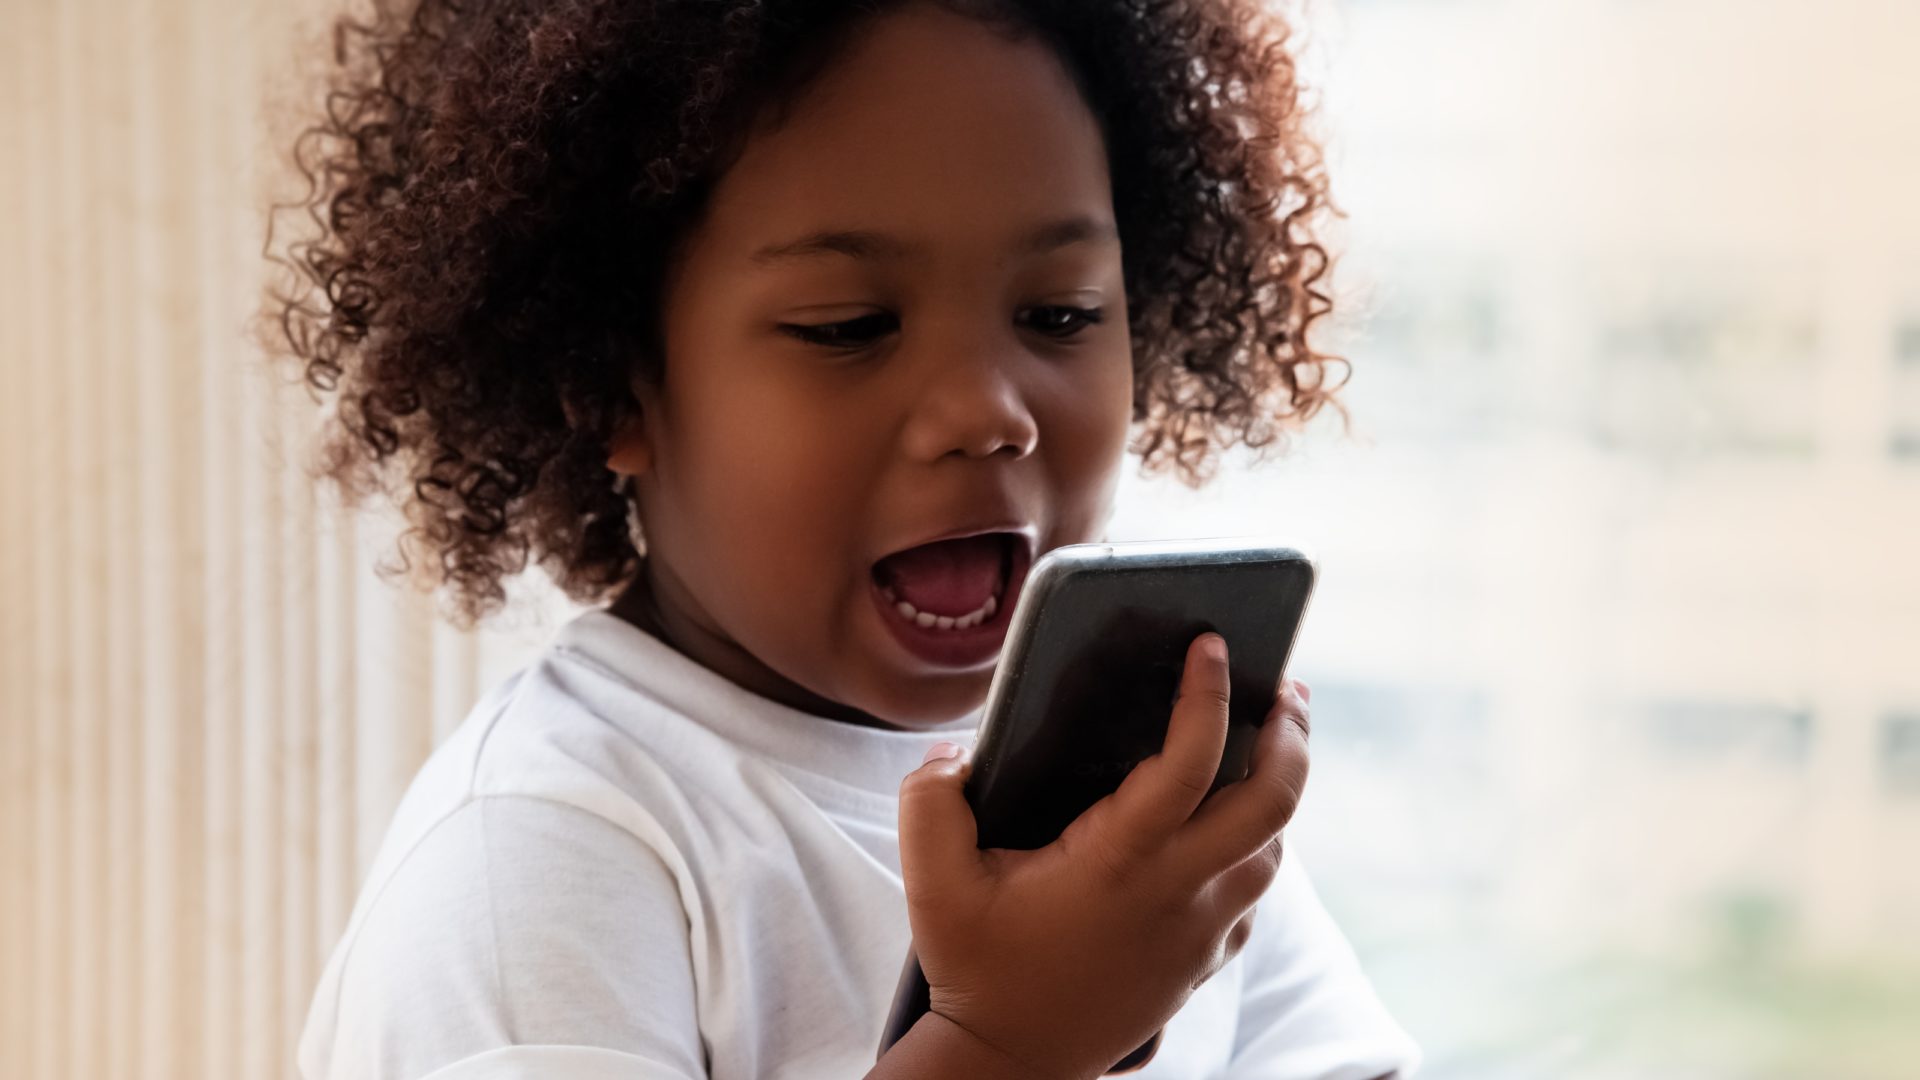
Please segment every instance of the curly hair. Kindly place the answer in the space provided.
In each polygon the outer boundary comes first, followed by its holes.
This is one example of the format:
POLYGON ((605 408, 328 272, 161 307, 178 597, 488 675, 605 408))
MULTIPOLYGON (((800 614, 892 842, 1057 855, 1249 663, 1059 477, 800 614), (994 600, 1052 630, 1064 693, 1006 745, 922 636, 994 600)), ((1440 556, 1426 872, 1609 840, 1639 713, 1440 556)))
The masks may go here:
MULTIPOLYGON (((448 590, 454 620, 468 625, 502 606, 505 580, 536 560, 573 599, 600 602, 637 573, 641 551, 628 500, 605 463, 608 440, 636 406, 630 380, 660 377, 659 294, 673 255, 762 110, 779 115, 863 23, 903 0, 423 0, 404 6, 376 0, 370 17, 336 16, 324 110, 292 143, 307 194, 270 212, 266 256, 291 270, 291 287, 269 286, 262 313, 318 400, 333 395, 314 468, 353 501, 379 487, 400 503, 409 523, 399 549, 425 549, 425 577, 448 590), (276 248, 273 215, 302 209, 314 231, 276 248)), ((1333 305, 1322 283, 1332 260, 1312 228, 1330 204, 1318 145, 1305 129, 1287 25, 1259 0, 928 0, 1017 36, 1037 36, 1062 59, 1105 136, 1136 369, 1132 445, 1147 473, 1175 464, 1187 485, 1200 486, 1230 446, 1267 447, 1329 403, 1345 417, 1326 372, 1346 360, 1314 351, 1306 333, 1333 305)))

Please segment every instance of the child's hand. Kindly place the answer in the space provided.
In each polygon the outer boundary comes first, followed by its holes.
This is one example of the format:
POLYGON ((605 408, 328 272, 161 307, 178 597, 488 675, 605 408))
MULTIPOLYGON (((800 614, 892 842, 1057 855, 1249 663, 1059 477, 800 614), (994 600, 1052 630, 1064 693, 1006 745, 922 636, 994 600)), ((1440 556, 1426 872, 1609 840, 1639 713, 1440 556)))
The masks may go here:
POLYGON ((1206 797, 1221 761, 1227 731, 1229 682, 1225 654, 1212 658, 1201 646, 1219 636, 1204 633, 1191 644, 1163 750, 1134 767, 1120 787, 1084 812, 1052 843, 1038 850, 978 849, 976 822, 961 789, 971 764, 965 756, 933 759, 905 777, 900 802, 901 862, 915 949, 930 987, 932 1011, 1043 1077, 1097 1077, 1165 1025, 1198 986, 1238 953, 1248 937, 1253 906, 1274 878, 1281 858, 1281 832, 1299 804, 1308 771, 1308 711, 1290 680, 1258 735, 1247 777, 1206 797))

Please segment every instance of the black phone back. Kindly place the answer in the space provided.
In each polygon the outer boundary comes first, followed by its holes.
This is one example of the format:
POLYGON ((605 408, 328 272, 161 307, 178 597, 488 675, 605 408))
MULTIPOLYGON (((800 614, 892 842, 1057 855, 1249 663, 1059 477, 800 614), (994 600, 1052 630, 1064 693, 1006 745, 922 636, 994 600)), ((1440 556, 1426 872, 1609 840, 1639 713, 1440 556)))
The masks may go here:
MULTIPOLYGON (((1245 777, 1256 731, 1272 707, 1315 583, 1315 563, 1302 551, 1255 538, 1070 545, 1054 549, 1037 561, 1018 600, 979 730, 965 793, 978 821, 979 847, 1033 849, 1051 842, 1086 809, 1117 788, 1134 765, 1162 749, 1188 646, 1194 637, 1211 629, 1226 639, 1230 666, 1229 731, 1213 790, 1245 777)), ((879 1052, 884 1053, 928 1008, 927 985, 911 950, 879 1052)), ((1128 1072, 1152 1056, 1159 1035, 1109 1070, 1128 1072)))

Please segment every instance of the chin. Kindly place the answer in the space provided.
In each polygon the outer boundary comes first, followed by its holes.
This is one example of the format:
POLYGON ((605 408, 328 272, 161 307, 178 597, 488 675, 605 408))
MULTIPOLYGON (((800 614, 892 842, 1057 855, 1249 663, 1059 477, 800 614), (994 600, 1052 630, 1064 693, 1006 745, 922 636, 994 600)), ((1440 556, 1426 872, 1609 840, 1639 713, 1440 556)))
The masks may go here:
POLYGON ((985 701, 992 676, 992 668, 979 672, 919 679, 886 691, 883 700, 877 700, 865 711, 900 728, 925 728, 957 720, 979 709, 985 701))

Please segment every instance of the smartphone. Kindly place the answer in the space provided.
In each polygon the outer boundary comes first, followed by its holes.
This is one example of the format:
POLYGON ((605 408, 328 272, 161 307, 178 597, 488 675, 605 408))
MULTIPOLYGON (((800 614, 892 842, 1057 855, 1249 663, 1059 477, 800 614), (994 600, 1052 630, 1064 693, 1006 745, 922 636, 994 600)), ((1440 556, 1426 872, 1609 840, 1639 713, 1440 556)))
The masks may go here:
MULTIPOLYGON (((1255 734, 1274 704, 1315 583, 1316 566, 1308 553, 1258 537, 1066 545, 1036 560, 1018 597, 976 734, 971 773, 964 790, 976 818, 981 848, 1035 849, 1050 843, 1085 810, 1116 789, 1136 764, 1162 750, 1188 647, 1199 633, 1217 631, 1227 642, 1230 668, 1229 730, 1212 791, 1246 777, 1255 734)), ((882 1056, 930 1008, 930 990, 911 946, 878 1051, 882 1056)), ((1160 1032, 1113 1066, 1107 1075, 1137 1070, 1158 1051, 1160 1032)))

